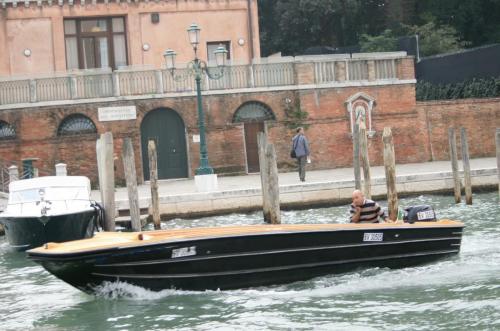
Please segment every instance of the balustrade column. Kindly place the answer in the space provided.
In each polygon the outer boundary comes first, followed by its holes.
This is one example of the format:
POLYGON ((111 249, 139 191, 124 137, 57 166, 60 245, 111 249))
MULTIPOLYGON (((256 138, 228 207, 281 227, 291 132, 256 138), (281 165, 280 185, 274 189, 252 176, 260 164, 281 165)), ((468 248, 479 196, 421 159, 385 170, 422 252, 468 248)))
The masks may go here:
POLYGON ((77 83, 77 79, 75 76, 71 76, 70 78, 69 76, 70 90, 70 95, 71 99, 76 99, 78 98, 77 83))
POLYGON ((255 81, 254 66, 255 65, 251 64, 248 66, 249 74, 249 83, 248 87, 252 88, 255 87, 255 81))
POLYGON ((368 79, 369 81, 373 81, 376 80, 376 74, 375 65, 375 61, 373 60, 369 60, 367 61, 368 73, 368 79))
POLYGON ((59 163, 55 165, 56 171, 56 176, 67 176, 67 165, 63 163, 59 163))
POLYGON ((19 171, 17 166, 13 165, 8 168, 9 176, 9 182, 13 182, 19 180, 19 171))
POLYGON ((314 63, 295 63, 294 67, 295 71, 296 80, 296 84, 301 85, 306 85, 313 84, 315 83, 314 70, 314 63))
POLYGON ((112 74, 113 88, 113 95, 116 97, 120 96, 120 86, 119 75, 117 72, 113 72, 112 74))
POLYGON ((34 103, 35 102, 37 101, 37 87, 36 80, 34 79, 30 79, 29 83, 30 91, 30 102, 34 103))
POLYGON ((347 67, 346 62, 342 61, 339 61, 335 62, 335 67, 334 71, 335 75, 335 81, 337 81, 342 82, 347 80, 347 67))
POLYGON ((164 88, 163 75, 161 70, 156 70, 155 73, 156 89, 156 93, 161 94, 165 93, 164 92, 164 88))

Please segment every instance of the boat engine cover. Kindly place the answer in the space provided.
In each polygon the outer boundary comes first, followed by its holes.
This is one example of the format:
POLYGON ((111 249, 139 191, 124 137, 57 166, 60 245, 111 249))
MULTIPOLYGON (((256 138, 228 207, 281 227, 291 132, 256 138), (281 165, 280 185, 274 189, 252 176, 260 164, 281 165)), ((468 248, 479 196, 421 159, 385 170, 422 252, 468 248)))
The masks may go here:
POLYGON ((433 207, 429 205, 418 205, 416 206, 412 206, 405 208, 404 221, 409 223, 413 223, 417 221, 436 221, 436 216, 433 207))

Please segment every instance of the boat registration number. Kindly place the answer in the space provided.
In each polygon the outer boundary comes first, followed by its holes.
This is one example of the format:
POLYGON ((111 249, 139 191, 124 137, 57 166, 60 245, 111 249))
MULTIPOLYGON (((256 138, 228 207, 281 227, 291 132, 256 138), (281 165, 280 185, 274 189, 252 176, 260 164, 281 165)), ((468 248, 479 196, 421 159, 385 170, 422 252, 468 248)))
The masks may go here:
POLYGON ((191 246, 189 247, 185 247, 174 249, 172 251, 172 258, 176 258, 190 256, 196 255, 196 246, 191 246))
POLYGON ((417 219, 420 220, 425 220, 434 219, 435 217, 434 211, 432 210, 428 210, 426 211, 422 211, 417 213, 417 219))
POLYGON ((364 241, 374 242, 383 241, 383 233, 364 233, 363 240, 364 241))

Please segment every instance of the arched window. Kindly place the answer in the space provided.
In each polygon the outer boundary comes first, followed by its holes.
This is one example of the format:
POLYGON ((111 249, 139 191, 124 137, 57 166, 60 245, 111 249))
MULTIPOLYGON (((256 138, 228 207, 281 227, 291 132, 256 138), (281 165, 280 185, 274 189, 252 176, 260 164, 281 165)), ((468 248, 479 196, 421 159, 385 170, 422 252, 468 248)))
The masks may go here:
POLYGON ((245 103, 238 108, 234 114, 233 119, 233 123, 242 122, 260 122, 268 120, 276 120, 275 116, 271 109, 266 105, 260 102, 251 101, 245 103))
POLYGON ((92 120, 85 116, 80 114, 74 114, 66 117, 61 123, 58 129, 58 136, 74 135, 87 134, 97 133, 96 127, 92 120))
POLYGON ((16 135, 14 127, 7 123, 3 121, 0 121, 0 139, 11 139, 15 138, 16 135))

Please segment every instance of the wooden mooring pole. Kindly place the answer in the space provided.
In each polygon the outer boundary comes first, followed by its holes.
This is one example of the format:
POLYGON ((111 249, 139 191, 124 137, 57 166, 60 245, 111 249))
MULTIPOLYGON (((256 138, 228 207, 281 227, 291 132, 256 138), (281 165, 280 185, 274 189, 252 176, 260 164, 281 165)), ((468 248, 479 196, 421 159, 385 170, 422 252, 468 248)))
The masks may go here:
POLYGON ((259 157, 261 179, 263 200, 263 213, 265 222, 273 224, 281 224, 279 193, 279 183, 275 149, 273 144, 269 144, 264 133, 259 133, 257 139, 258 139, 259 157))
POLYGON ((161 229, 161 222, 159 210, 159 201, 158 186, 157 163, 157 154, 156 145, 154 140, 149 140, 148 145, 149 168, 150 172, 151 203, 152 215, 155 230, 161 229))
POLYGON ((468 145, 467 138, 466 129, 462 127, 461 130, 462 157, 464 173, 464 177, 465 193, 466 204, 472 204, 472 198, 471 177, 471 173, 469 155, 468 145))
POLYGON ((265 222, 270 223, 270 218, 269 220, 270 212, 269 214, 270 207, 269 192, 267 189, 267 183, 269 182, 267 166, 268 164, 266 160, 267 138, 264 132, 259 132, 257 136, 257 140, 259 161, 259 165, 261 182, 262 197, 264 220, 265 222))
POLYGON ((449 128, 448 132, 449 140, 449 150, 450 156, 453 175, 454 187, 454 195, 456 204, 461 202, 461 183, 458 168, 457 148, 456 143, 456 136, 454 128, 449 128))
POLYGON ((123 164, 127 188, 129 201, 129 208, 131 220, 131 227, 133 231, 141 231, 140 211, 137 184, 137 178, 136 173, 134 152, 132 142, 130 138, 125 138, 123 142, 122 153, 123 164))
POLYGON ((104 231, 115 231, 115 219, 116 215, 115 198, 114 160, 113 155, 114 150, 113 145, 113 136, 111 132, 106 132, 100 136, 96 146, 99 179, 102 201, 105 213, 104 231))
POLYGON ((270 209, 269 212, 269 219, 271 224, 281 224, 280 208, 279 187, 278 171, 277 166, 275 149, 273 144, 268 144, 266 148, 266 154, 268 177, 268 192, 270 209))
POLYGON ((391 128, 385 127, 383 131, 383 135, 384 153, 383 151, 384 161, 385 173, 387 189, 387 194, 389 217, 393 222, 397 219, 398 211, 398 200, 396 186, 395 161, 395 156, 393 140, 391 128))
POLYGON ((96 142, 96 157, 98 172, 98 177, 99 191, 101 199, 101 202, 103 205, 104 201, 104 197, 102 188, 104 187, 104 182, 105 180, 103 174, 104 159, 103 152, 102 142, 100 138, 98 138, 96 142))
POLYGON ((500 205, 500 128, 497 128, 496 131, 496 153, 497 165, 498 183, 499 202, 500 205))
POLYGON ((359 134, 360 154, 361 162, 363 169, 363 191, 366 198, 371 199, 371 175, 369 158, 368 149, 368 142, 365 123, 361 123, 360 126, 359 134))
POLYGON ((360 156, 359 149, 360 151, 359 138, 359 124, 357 120, 356 120, 353 127, 353 165, 354 171, 355 185, 355 189, 361 190, 361 184, 360 163, 360 156))

